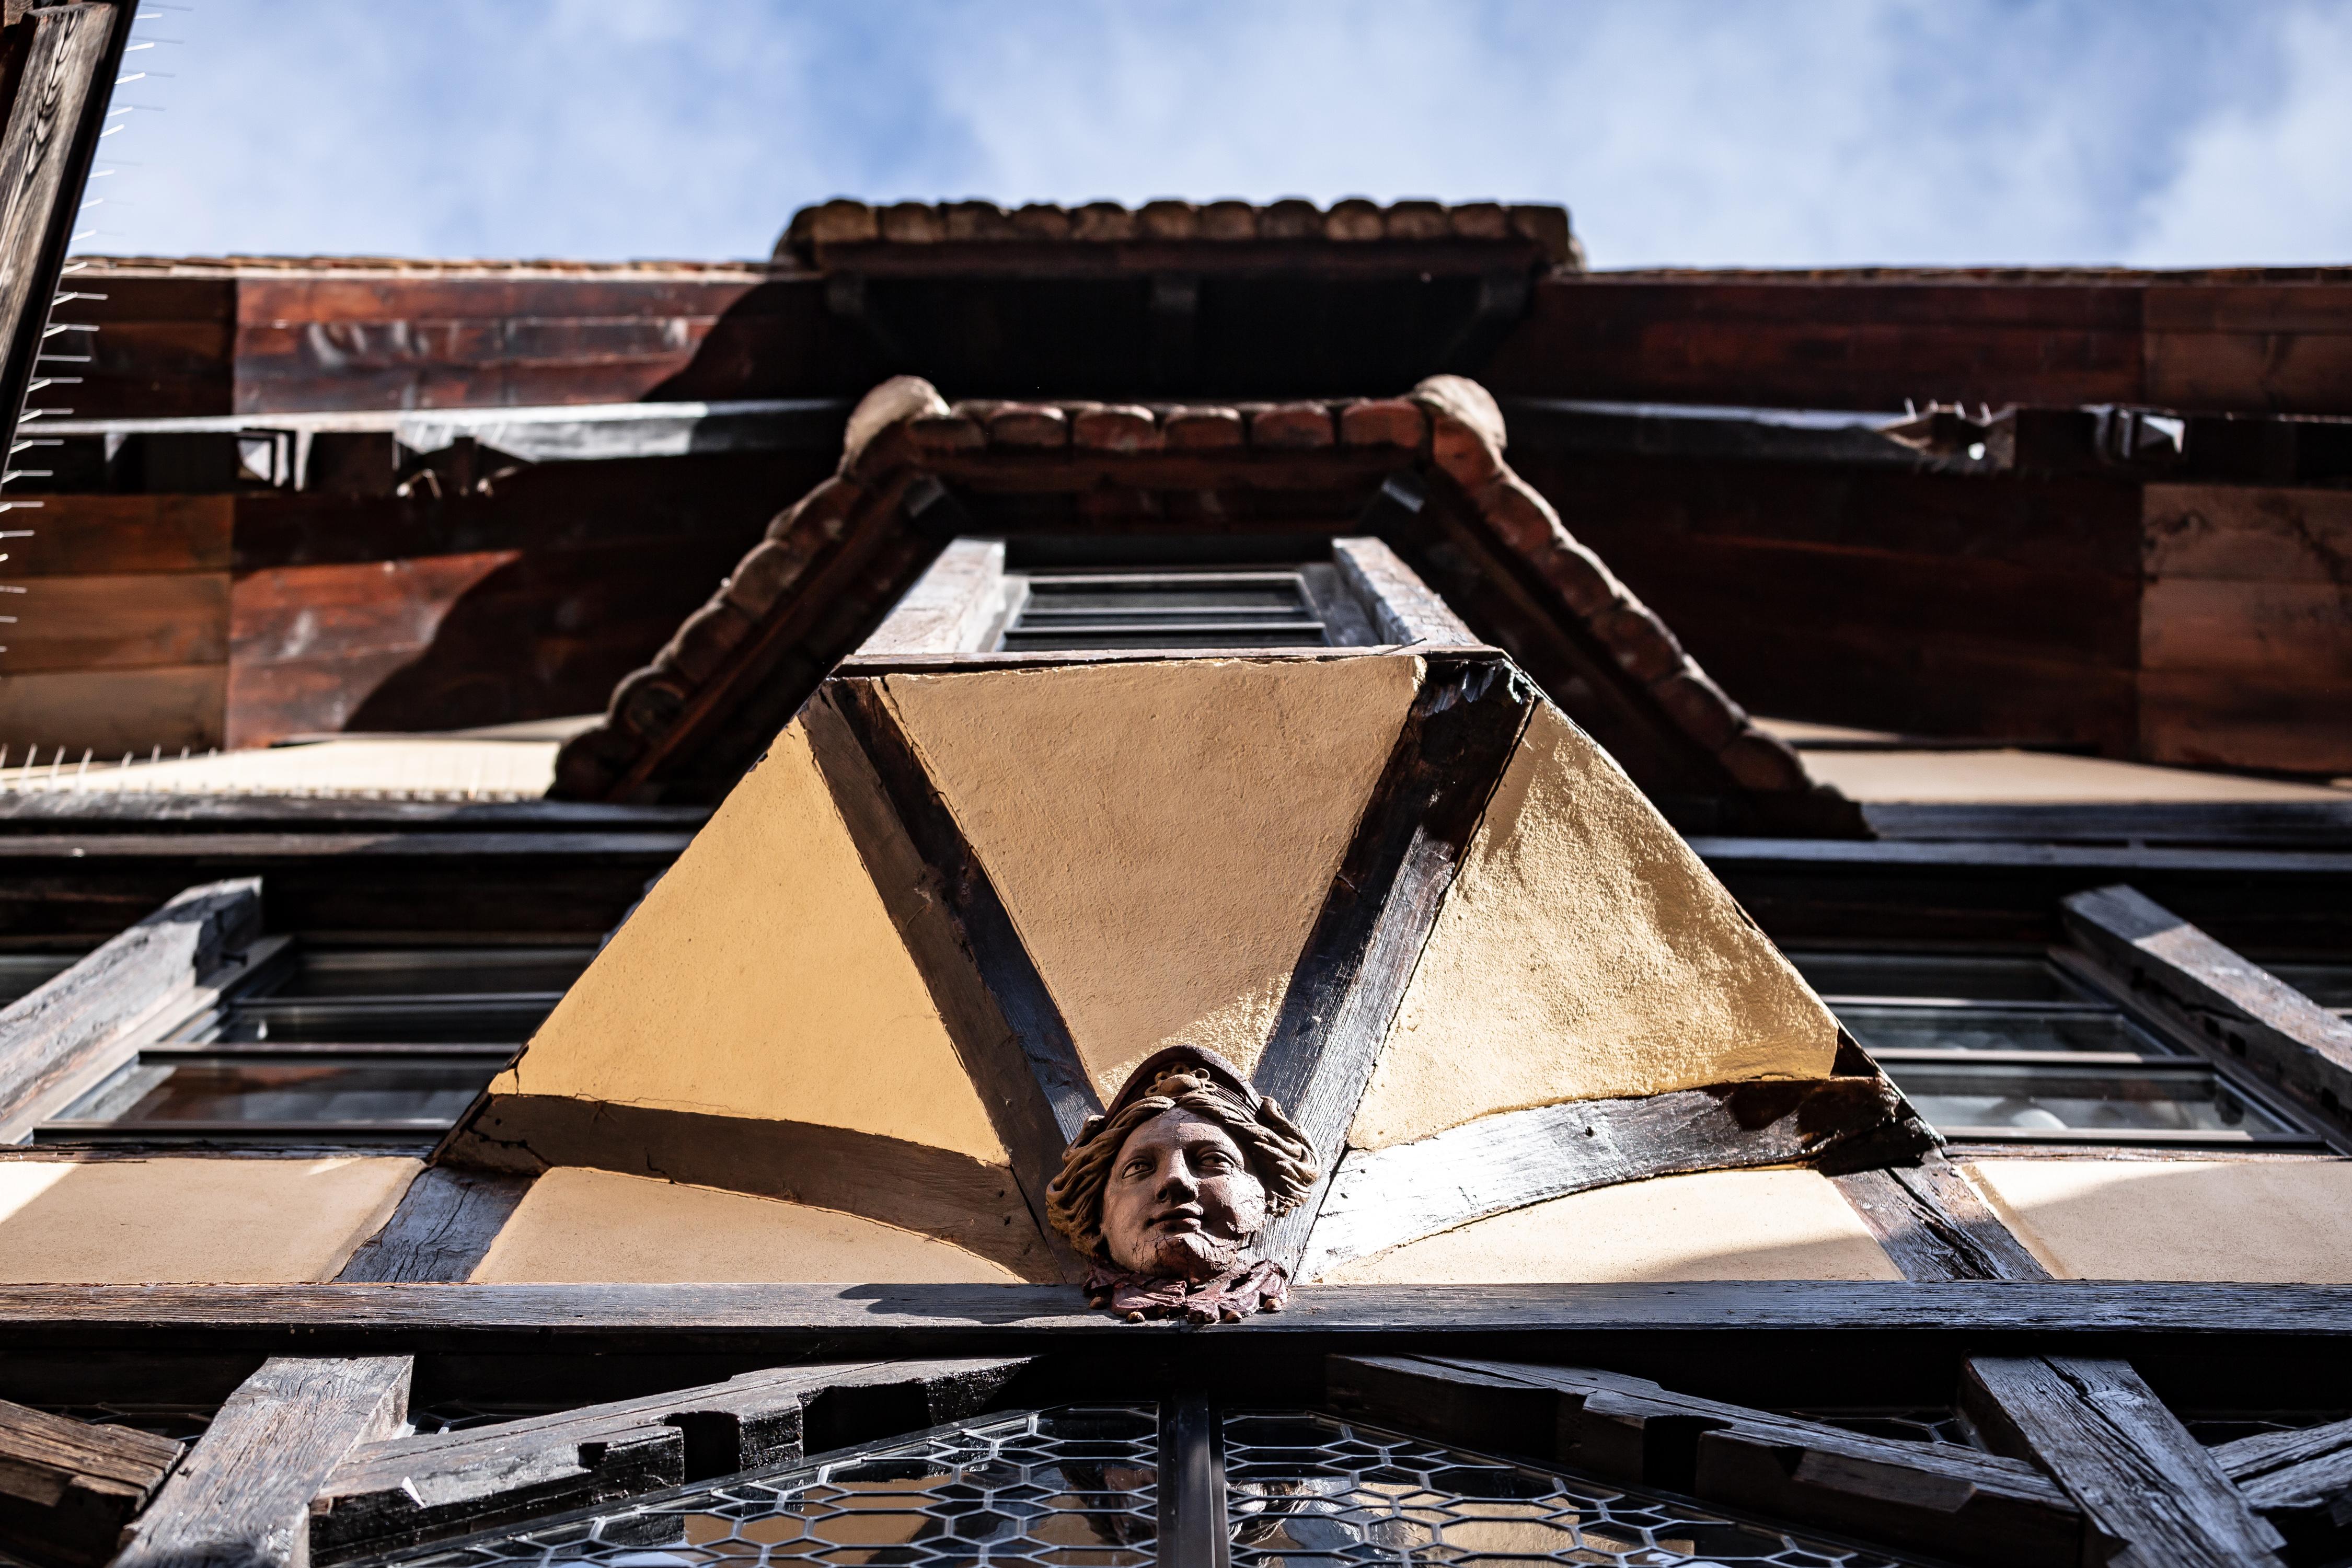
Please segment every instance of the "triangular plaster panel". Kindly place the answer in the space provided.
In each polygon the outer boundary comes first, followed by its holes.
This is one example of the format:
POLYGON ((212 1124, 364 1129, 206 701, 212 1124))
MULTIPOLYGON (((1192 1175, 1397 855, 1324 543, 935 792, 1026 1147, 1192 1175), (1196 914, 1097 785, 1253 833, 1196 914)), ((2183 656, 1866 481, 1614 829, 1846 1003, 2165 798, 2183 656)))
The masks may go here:
POLYGON ((1247 1070, 1260 1056, 1304 944, 1418 688, 1423 664, 1413 657, 1362 655, 1324 660, 1204 658, 887 677, 887 693, 931 776, 988 873, 1065 1018, 1085 1067, 1106 1099, 1145 1056, 1177 1040, 1211 1047, 1247 1070))
POLYGON ((734 789, 556 1007, 516 1066, 492 1082, 491 1094, 557 1096, 725 1116, 815 1123, 925 1143, 1002 1165, 1007 1157, 919 973, 884 909, 796 721, 734 789))
POLYGON ((1493 1112, 1583 1099, 1638 1096, 1731 1081, 1827 1077, 1836 1050, 1837 1025, 1822 1003, 1606 752, 1547 701, 1538 704, 1485 815, 1421 958, 1349 1136, 1353 1147, 1380 1148, 1421 1138, 1493 1112))

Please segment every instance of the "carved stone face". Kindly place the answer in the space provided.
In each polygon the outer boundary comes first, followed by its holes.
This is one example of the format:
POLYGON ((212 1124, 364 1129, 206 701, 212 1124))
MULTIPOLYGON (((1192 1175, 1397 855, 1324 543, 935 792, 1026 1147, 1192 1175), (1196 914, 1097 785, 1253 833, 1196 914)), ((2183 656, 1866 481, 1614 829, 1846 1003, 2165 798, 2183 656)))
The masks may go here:
POLYGON ((1130 1133, 1112 1166, 1103 1201, 1103 1236, 1113 1263, 1130 1272, 1206 1279, 1232 1268, 1265 1224, 1266 1200, 1264 1186, 1234 1141, 1219 1124, 1188 1111, 1171 1110, 1151 1119, 1130 1133))

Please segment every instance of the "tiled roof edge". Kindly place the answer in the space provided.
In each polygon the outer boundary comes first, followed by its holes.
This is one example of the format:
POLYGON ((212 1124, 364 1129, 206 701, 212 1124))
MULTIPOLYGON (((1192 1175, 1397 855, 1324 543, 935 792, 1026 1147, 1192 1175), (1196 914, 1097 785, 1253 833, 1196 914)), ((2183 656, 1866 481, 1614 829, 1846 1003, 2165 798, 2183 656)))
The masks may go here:
POLYGON ((1085 245, 1139 242, 1265 242, 1334 243, 1468 241, 1533 243, 1555 268, 1580 270, 1585 260, 1564 205, 1484 201, 1448 205, 1431 200, 1403 200, 1383 205, 1364 198, 1346 198, 1324 209, 1300 197, 1257 205, 1239 200, 1156 200, 1133 208, 1105 200, 1070 207, 1039 202, 1010 209, 982 200, 877 205, 844 196, 796 211, 774 249, 777 262, 812 263, 818 245, 987 241, 1085 245))
POLYGON ((1403 397, 1154 405, 1060 401, 947 403, 927 380, 900 375, 873 389, 851 415, 838 470, 772 522, 765 537, 652 660, 617 685, 604 722, 567 741, 558 758, 554 793, 569 798, 607 798, 672 731, 738 647, 803 579, 891 509, 930 466, 985 452, 1017 459, 1076 451, 1111 456, 1186 454, 1234 459, 1383 449, 1435 472, 1460 492, 1500 545, 1522 560, 1554 594, 1560 615, 1580 625, 1656 703, 1667 721, 1716 759, 1740 787, 1757 793, 1806 792, 1816 787, 1795 751, 1762 730, 1685 651, 1670 629, 1565 528, 1553 506, 1507 466, 1504 420, 1492 396, 1475 382, 1460 376, 1432 376, 1403 397))

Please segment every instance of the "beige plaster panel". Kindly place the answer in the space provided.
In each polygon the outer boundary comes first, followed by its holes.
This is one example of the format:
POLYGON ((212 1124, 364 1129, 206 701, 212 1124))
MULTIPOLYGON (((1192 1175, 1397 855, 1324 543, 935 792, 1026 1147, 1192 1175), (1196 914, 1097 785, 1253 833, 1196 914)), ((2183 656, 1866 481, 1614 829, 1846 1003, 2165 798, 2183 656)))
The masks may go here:
POLYGON ((2063 1279, 2352 1284, 2352 1162, 2335 1160, 2190 1161, 2112 1161, 2073 1159, 1993 1159, 1965 1165, 2004 1221, 2051 1273, 2063 1279))
POLYGON ((1020 1276, 951 1244, 850 1214, 783 1201, 603 1171, 566 1167, 549 1171, 535 1182, 471 1277, 475 1282, 677 1282, 1023 1283, 1020 1276))
POLYGON ((797 721, 736 787, 550 1016, 516 1067, 493 1082, 493 1092, 556 1095, 739 1117, 788 1120, 887 1135, 1005 1163, 1005 1152, 841 819, 797 721))
POLYGON ((1770 1279, 1894 1280, 1902 1278, 1834 1183, 1810 1169, 1695 1173, 1630 1183, 1561 1197, 1483 1220, 1344 1265, 1325 1278, 1333 1284, 1469 1284, 1770 1279))
POLYGON ((1177 1040, 1209 1047, 1248 1069, 1261 1054, 1307 937, 1417 690, 1423 664, 1410 656, 1369 655, 1318 661, 1207 658, 887 678, 890 700, 999 892, 1066 1019, 1082 1060, 1107 1100, 1142 1058, 1177 1040))
POLYGON ((1349 1135, 1351 1144, 1370 1149, 1415 1140, 1489 1113, 1573 1100, 1643 1095, 1720 1082, 1827 1076, 1835 1053, 1836 1024, 1818 997, 1605 752, 1548 702, 1540 702, 1488 808, 1423 952, 1349 1135))
POLYGON ((301 1283, 331 1279, 360 1243, 381 1227, 422 1165, 411 1158, 170 1158, 81 1162, 0 1161, 0 1283, 301 1283))

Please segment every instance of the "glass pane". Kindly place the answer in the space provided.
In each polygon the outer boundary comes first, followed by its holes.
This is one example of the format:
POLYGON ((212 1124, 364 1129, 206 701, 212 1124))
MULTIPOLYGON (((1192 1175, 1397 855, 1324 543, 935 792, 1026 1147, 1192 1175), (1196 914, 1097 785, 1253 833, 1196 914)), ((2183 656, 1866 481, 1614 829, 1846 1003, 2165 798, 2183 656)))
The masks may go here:
POLYGON ((1144 1568, 1156 1561, 1156 1411, 1116 1405, 984 1417, 865 1453, 761 1478, 740 1478, 505 1537, 433 1550, 408 1561, 448 1565, 601 1564, 617 1568, 753 1568, 767 1563, 953 1564, 1016 1562, 1087 1568, 1144 1568))
POLYGON ((1005 651, 1153 647, 1323 647, 1326 631, 1306 594, 1303 581, 1296 572, 1234 574, 1213 573, 1031 575, 1028 598, 1003 638, 1005 651))
POLYGON ((1671 1565, 1810 1564, 1852 1568, 1897 1563, 1899 1559, 1725 1519, 1690 1505, 1480 1457, 1318 1414, 1238 1414, 1224 1422, 1225 1463, 1236 1568, 1299 1568, 1303 1564, 1483 1561, 1489 1557, 1534 1563, 1671 1565))
POLYGON ((202 1044, 320 1043, 475 1044, 507 1047, 525 1041, 552 1009, 561 993, 453 997, 368 997, 313 1001, 271 997, 232 1001, 174 1037, 181 1041, 202 1044))
POLYGON ((447 1127, 462 1113, 502 1062, 499 1057, 387 1062, 347 1059, 259 1061, 211 1058, 175 1062, 150 1056, 124 1068, 65 1111, 62 1121, 106 1121, 123 1128, 143 1126, 166 1131, 174 1123, 402 1123, 430 1131, 447 1127))
POLYGON ((1904 1049, 2106 1052, 2164 1056, 2180 1055, 2155 1036, 2134 1026, 2117 1011, 1990 1005, 1940 1006, 1899 1006, 1840 1001, 1832 1005, 1837 1016, 1862 1045, 1874 1051, 1904 1049))
POLYGON ((324 949, 305 945, 298 952, 289 975, 268 993, 275 999, 370 996, 398 997, 428 994, 561 993, 568 989, 595 954, 593 946, 464 949, 324 949))
POLYGON ((2084 999, 2050 963, 2039 957, 1968 954, 1860 953, 1798 951, 1788 955, 1815 990, 1830 997, 1876 997, 2000 1002, 2069 1001, 2084 999))
POLYGON ((2242 1099, 2207 1069, 2113 1069, 2103 1072, 2053 1067, 1900 1062, 1887 1064, 1887 1072, 1924 1119, 1944 1132, 1963 1129, 2163 1131, 2213 1133, 2289 1132, 2288 1125, 2242 1099))

